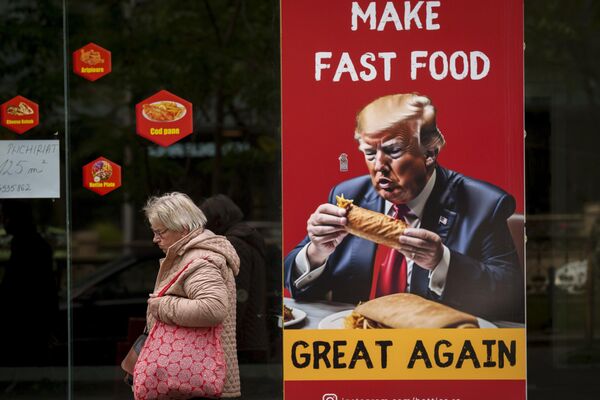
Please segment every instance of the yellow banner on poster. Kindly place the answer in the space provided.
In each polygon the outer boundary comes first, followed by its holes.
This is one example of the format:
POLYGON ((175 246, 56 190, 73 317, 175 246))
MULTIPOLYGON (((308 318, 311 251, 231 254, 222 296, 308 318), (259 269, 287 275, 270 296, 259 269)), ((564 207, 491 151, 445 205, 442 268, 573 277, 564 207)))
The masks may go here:
POLYGON ((284 330, 284 380, 490 380, 521 380, 526 378, 526 329, 376 329, 368 330, 284 330))

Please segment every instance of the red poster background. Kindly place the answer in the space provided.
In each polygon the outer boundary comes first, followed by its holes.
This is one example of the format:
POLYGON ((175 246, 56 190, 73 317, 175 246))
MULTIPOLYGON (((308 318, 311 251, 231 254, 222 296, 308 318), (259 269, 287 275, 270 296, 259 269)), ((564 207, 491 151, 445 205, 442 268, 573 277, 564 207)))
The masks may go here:
MULTIPOLYGON (((490 1, 472 0, 442 0, 436 10, 439 30, 416 29, 414 22, 410 30, 397 31, 392 23, 387 23, 385 31, 372 31, 359 20, 359 30, 351 31, 351 0, 284 0, 281 5, 282 29, 282 154, 284 241, 285 255, 306 235, 306 221, 317 205, 325 202, 332 185, 368 172, 353 136, 356 111, 379 96, 395 93, 419 92, 430 97, 437 109, 437 124, 448 141, 438 160, 441 165, 472 177, 490 182, 511 193, 517 201, 517 213, 524 210, 523 116, 523 0, 490 1), (488 75, 481 80, 455 80, 450 77, 434 81, 427 68, 419 69, 417 79, 410 80, 410 52, 419 50, 432 52, 443 51, 449 56, 456 51, 481 51, 489 57, 491 66, 488 75), (366 52, 396 52, 397 58, 392 61, 391 80, 383 80, 383 62, 376 62, 378 76, 371 82, 353 81, 344 73, 340 82, 332 81, 342 51, 349 52, 356 67, 360 72, 360 56, 366 52), (322 81, 315 81, 315 52, 332 51, 331 69, 322 71, 322 81), (338 157, 342 152, 349 155, 349 172, 340 172, 338 157)), ((393 1, 402 22, 405 1, 393 1)), ((387 1, 377 1, 377 16, 381 15, 387 1)), ((370 1, 357 1, 365 11, 370 1)), ((424 12, 420 12, 421 20, 425 26, 424 12)))
POLYGON ((477 400, 511 400, 524 398, 527 383, 523 380, 420 380, 418 381, 289 381, 284 382, 285 400, 359 400, 477 400))

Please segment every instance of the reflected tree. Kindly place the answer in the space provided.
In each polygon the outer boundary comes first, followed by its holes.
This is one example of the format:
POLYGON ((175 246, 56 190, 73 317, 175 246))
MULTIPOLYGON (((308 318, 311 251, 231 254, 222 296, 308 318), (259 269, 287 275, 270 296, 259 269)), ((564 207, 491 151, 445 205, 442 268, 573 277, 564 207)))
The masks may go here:
MULTIPOLYGON (((278 2, 218 1, 187 2, 184 7, 176 1, 115 1, 95 4, 73 3, 69 7, 70 52, 92 41, 112 51, 114 72, 93 84, 73 76, 71 82, 74 165, 78 165, 102 151, 107 158, 124 165, 124 187, 115 195, 122 204, 130 204, 131 210, 138 210, 149 194, 173 190, 185 191, 197 200, 219 192, 226 193, 236 201, 251 219, 279 219, 279 169, 278 2), (195 134, 168 149, 157 149, 155 145, 135 135, 135 104, 163 88, 193 102, 195 134), (199 148, 205 156, 197 156, 199 148)), ((74 193, 81 201, 82 216, 97 203, 97 198, 77 187, 74 193)), ((114 211, 96 210, 108 218, 113 217, 114 211)), ((136 218, 135 212, 125 211, 124 215, 136 218)))

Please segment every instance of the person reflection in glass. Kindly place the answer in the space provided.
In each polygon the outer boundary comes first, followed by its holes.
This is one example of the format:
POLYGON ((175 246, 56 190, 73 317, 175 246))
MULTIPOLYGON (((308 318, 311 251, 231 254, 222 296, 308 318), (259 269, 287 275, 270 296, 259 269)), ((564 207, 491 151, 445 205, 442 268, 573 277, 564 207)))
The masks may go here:
POLYGON ((267 354, 268 345, 267 326, 265 317, 266 309, 266 244, 260 233, 243 221, 244 216, 240 208, 227 196, 220 194, 206 199, 202 203, 200 207, 207 217, 206 228, 218 235, 223 235, 229 240, 235 249, 240 259, 240 271, 236 278, 237 300, 237 327, 236 336, 238 348, 238 354, 244 361, 264 361, 267 354))
POLYGON ((0 366, 33 366, 46 364, 48 360, 48 350, 53 324, 58 311, 57 287, 53 269, 53 252, 51 247, 37 230, 30 203, 20 200, 10 200, 2 203, 2 223, 7 234, 12 236, 10 244, 10 256, 5 267, 4 276, 0 285, 0 314, 3 320, 3 326, 0 330, 0 343, 1 349, 0 366))

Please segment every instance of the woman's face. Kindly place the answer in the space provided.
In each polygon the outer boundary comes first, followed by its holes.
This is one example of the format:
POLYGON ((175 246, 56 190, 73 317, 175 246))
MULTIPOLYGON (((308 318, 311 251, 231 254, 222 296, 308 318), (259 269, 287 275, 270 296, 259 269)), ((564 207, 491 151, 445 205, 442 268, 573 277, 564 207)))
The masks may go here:
POLYGON ((153 241, 165 254, 169 247, 178 241, 189 233, 187 230, 181 232, 177 232, 169 229, 157 221, 156 223, 151 223, 151 227, 153 234, 153 241))

